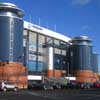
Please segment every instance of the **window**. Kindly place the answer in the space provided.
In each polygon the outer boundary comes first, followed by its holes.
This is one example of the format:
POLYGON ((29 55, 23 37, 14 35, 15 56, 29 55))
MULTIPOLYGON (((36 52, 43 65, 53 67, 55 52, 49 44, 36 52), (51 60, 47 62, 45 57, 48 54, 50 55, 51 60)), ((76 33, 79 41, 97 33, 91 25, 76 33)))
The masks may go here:
POLYGON ((37 52, 43 53, 43 46, 45 43, 45 37, 43 35, 39 35, 38 40, 38 49, 39 51, 37 52))
POLYGON ((54 56, 54 69, 60 69, 61 67, 61 65, 60 56, 56 54, 54 56))
POLYGON ((45 36, 41 35, 39 35, 38 38, 38 53, 39 51, 38 60, 38 70, 39 72, 43 71, 45 67, 45 63, 44 59, 45 55, 44 57, 45 52, 45 48, 43 46, 45 43, 45 36))
POLYGON ((44 66, 43 56, 38 56, 38 71, 42 71, 44 66))
POLYGON ((29 54, 29 60, 34 60, 35 62, 36 59, 36 55, 32 54, 29 54))
POLYGON ((36 40, 36 33, 32 32, 29 32, 29 51, 36 51, 36 43, 37 45, 36 40))
POLYGON ((23 35, 23 36, 27 36, 28 32, 27 34, 27 30, 24 30, 23 35))
POLYGON ((63 48, 65 48, 69 45, 65 42, 61 41, 60 44, 60 46, 63 48))
POLYGON ((55 54, 61 54, 61 50, 57 48, 55 48, 54 51, 55 54))
POLYGON ((28 66, 28 71, 36 71, 36 61, 30 60, 29 59, 28 66))
POLYGON ((47 44, 53 44, 53 39, 51 37, 47 37, 47 42, 46 40, 47 44))
POLYGON ((28 64, 27 62, 28 65, 27 66, 29 71, 36 71, 36 66, 37 60, 36 62, 37 55, 35 54, 36 52, 36 47, 37 43, 36 38, 37 40, 37 34, 33 32, 30 31, 29 33, 29 37, 28 50, 29 48, 28 53, 28 64))
POLYGON ((24 30, 23 35, 23 45, 25 48, 27 43, 27 39, 28 37, 27 38, 28 31, 26 30, 24 30))
POLYGON ((62 41, 61 40, 60 44, 66 46, 66 43, 62 41))
POLYGON ((73 52, 71 50, 70 54, 71 58, 73 56, 73 52))
POLYGON ((62 50, 62 55, 66 56, 66 50, 62 50))
POLYGON ((27 41, 27 39, 23 39, 23 46, 26 47, 27 41))
POLYGON ((54 39, 54 45, 55 45, 59 46, 60 42, 59 44, 59 40, 54 39))

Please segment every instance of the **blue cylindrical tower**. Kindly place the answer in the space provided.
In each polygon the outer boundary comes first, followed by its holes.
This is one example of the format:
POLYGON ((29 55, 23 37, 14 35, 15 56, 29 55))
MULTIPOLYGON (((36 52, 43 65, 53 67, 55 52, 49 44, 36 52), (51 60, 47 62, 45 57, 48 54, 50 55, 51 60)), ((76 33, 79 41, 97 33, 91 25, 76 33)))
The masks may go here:
POLYGON ((87 37, 85 36, 81 36, 79 37, 75 37, 72 41, 71 50, 70 48, 71 52, 70 50, 71 58, 72 58, 71 61, 72 70, 92 70, 91 62, 92 50, 91 40, 87 37))
POLYGON ((27 88, 27 70, 23 65, 22 61, 23 57, 23 22, 22 18, 24 14, 22 10, 17 7, 16 5, 9 3, 0 3, 0 81, 5 80, 5 81, 9 81, 16 85, 19 88, 27 88))
POLYGON ((86 36, 79 36, 81 37, 77 37, 73 38, 71 42, 72 42, 72 45, 70 47, 70 72, 72 72, 74 76, 78 77, 76 78, 78 82, 92 82, 93 80, 93 73, 91 64, 92 54, 92 48, 91 39, 90 39, 86 36))
POLYGON ((23 22, 22 18, 24 14, 22 10, 17 7, 16 5, 9 3, 0 3, 0 61, 3 62, 7 61, 16 62, 22 62, 23 46, 22 47, 23 41, 23 22))

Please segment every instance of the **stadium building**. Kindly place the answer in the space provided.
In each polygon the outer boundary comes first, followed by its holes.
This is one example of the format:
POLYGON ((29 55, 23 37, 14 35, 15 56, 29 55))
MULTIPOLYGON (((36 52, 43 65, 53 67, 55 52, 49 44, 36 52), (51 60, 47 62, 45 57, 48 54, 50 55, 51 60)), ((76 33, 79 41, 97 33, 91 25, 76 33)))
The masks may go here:
POLYGON ((24 53, 25 57, 24 62, 28 69, 30 75, 36 73, 36 74, 39 73, 45 74, 49 77, 60 77, 66 75, 66 69, 69 67, 68 62, 68 48, 70 44, 69 41, 71 40, 70 38, 53 31, 50 30, 39 26, 37 25, 32 24, 28 22, 24 21, 24 43, 23 41, 24 49, 24 53))
POLYGON ((16 5, 9 3, 0 3, 0 80, 12 81, 14 83, 21 88, 27 88, 28 81, 41 80, 42 80, 43 76, 46 77, 51 78, 53 77, 58 79, 61 77, 71 76, 76 77, 76 81, 79 82, 95 82, 99 80, 98 77, 98 55, 93 53, 92 42, 92 40, 85 36, 82 36, 76 37, 72 39, 59 33, 53 31, 48 29, 31 23, 23 20, 22 18, 24 15, 23 11, 16 6, 16 5))

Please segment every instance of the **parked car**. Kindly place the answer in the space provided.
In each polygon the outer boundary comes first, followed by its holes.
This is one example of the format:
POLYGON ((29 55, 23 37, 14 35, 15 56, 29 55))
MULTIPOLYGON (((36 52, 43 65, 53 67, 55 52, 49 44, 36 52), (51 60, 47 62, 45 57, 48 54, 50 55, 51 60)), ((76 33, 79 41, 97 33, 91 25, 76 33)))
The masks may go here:
POLYGON ((97 83, 94 83, 94 88, 100 88, 100 83, 99 82, 95 82, 97 83))
POLYGON ((81 83, 80 87, 81 85, 81 89, 87 89, 91 88, 91 84, 89 83, 81 83))
POLYGON ((18 87, 12 83, 7 81, 3 81, 1 82, 0 83, 0 90, 5 91, 5 92, 9 90, 17 91, 18 89, 18 87))
POLYGON ((49 90, 53 90, 53 86, 47 83, 40 83, 34 82, 28 85, 28 89, 38 89, 49 90))
POLYGON ((67 87, 67 84, 61 84, 61 88, 64 89, 68 88, 67 87))
POLYGON ((61 89, 61 84, 59 83, 53 82, 51 83, 50 83, 54 90, 55 89, 61 89))
POLYGON ((76 82, 69 82, 71 83, 67 83, 67 88, 69 88, 73 89, 78 88, 76 89, 80 88, 80 84, 76 82))

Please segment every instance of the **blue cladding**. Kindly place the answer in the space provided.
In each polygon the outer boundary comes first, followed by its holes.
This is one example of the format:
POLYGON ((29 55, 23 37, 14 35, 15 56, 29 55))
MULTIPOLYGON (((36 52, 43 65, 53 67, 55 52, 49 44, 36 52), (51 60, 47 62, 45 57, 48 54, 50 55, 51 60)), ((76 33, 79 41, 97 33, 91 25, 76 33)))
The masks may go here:
POLYGON ((22 54, 23 50, 22 46, 23 42, 22 38, 23 38, 22 34, 23 30, 23 21, 21 19, 7 16, 0 16, 0 60, 3 61, 10 61, 9 57, 10 55, 10 53, 14 55, 12 55, 13 61, 18 62, 22 62, 22 54), (10 40, 12 37, 13 41, 11 45, 10 43, 10 40), (10 44, 11 46, 13 49, 14 50, 10 50, 10 44), (10 38, 11 33, 12 35, 10 38))
POLYGON ((92 70, 93 69, 92 66, 91 62, 92 58, 92 54, 93 50, 92 49, 91 40, 87 37, 76 37, 78 38, 74 38, 72 41, 73 44, 70 46, 70 70, 92 70))
POLYGON ((91 64, 91 57, 92 51, 92 47, 88 46, 85 46, 81 45, 83 46, 79 45, 73 45, 71 49, 72 55, 73 55, 71 59, 71 65, 73 70, 91 70, 92 69, 91 64))
POLYGON ((92 54, 92 60, 91 64, 92 62, 92 67, 94 72, 98 72, 98 54, 92 54))
POLYGON ((30 60, 29 59, 28 66, 28 70, 31 71, 36 71, 36 61, 30 60))
POLYGON ((54 54, 54 69, 59 69, 60 70, 61 69, 66 70, 67 69, 66 56, 61 55, 57 54, 54 54))
POLYGON ((43 62, 39 61, 38 62, 38 70, 39 72, 43 71, 44 66, 45 67, 43 62))
POLYGON ((28 63, 27 67, 28 65, 28 70, 30 71, 34 71, 32 72, 36 71, 40 72, 44 70, 43 68, 45 67, 44 63, 39 61, 38 63, 38 67, 37 65, 37 61, 30 60, 29 59, 28 63))

